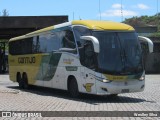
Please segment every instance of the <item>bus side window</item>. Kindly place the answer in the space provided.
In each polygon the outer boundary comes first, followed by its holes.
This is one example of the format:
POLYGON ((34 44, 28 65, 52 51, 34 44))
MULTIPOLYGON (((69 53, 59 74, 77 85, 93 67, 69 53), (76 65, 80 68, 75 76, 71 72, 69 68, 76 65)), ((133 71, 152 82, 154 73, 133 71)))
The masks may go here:
POLYGON ((58 38, 57 32, 51 32, 53 33, 49 33, 34 37, 33 40, 32 49, 33 53, 49 53, 55 51, 57 51, 60 47, 60 42, 58 38))
POLYGON ((39 37, 40 36, 36 36, 34 37, 33 38, 33 42, 32 49, 32 53, 38 53, 40 48, 39 37))
POLYGON ((48 40, 47 45, 47 52, 54 52, 58 50, 59 50, 60 46, 60 42, 58 38, 58 33, 57 32, 53 32, 49 34, 47 38, 47 42, 48 40))
POLYGON ((68 48, 68 50, 66 49, 66 52, 70 52, 76 54, 77 52, 76 45, 73 33, 71 30, 64 30, 60 32, 61 49, 62 48, 68 48))
POLYGON ((33 42, 32 44, 33 40, 33 37, 29 38, 27 38, 21 41, 21 48, 22 46, 21 53, 24 54, 31 54, 32 52, 32 46, 33 42))
POLYGON ((43 35, 43 34, 39 36, 39 42, 40 46, 39 51, 41 53, 47 53, 47 40, 46 35, 43 35))
POLYGON ((65 33, 64 38, 63 36, 62 44, 64 48, 73 48, 74 50, 75 46, 76 48, 73 34, 73 32, 69 30, 64 31, 65 33))

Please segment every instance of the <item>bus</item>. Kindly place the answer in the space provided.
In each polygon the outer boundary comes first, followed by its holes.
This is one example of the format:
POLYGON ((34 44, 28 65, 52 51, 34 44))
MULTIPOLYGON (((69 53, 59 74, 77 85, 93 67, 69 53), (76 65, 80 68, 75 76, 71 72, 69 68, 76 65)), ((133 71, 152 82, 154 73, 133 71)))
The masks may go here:
POLYGON ((75 20, 73 21, 64 23, 52 26, 35 31, 18 37, 13 38, 9 40, 9 70, 10 80, 14 82, 18 82, 20 88, 27 88, 31 85, 53 88, 58 89, 67 90, 72 97, 77 97, 81 93, 85 93, 99 95, 111 95, 116 96, 121 93, 139 92, 144 90, 145 86, 145 72, 143 63, 142 58, 142 52, 139 40, 139 38, 143 41, 146 41, 149 47, 149 52, 153 52, 153 45, 151 41, 145 39, 145 37, 139 37, 138 36, 133 27, 122 23, 107 21, 85 20, 75 20))

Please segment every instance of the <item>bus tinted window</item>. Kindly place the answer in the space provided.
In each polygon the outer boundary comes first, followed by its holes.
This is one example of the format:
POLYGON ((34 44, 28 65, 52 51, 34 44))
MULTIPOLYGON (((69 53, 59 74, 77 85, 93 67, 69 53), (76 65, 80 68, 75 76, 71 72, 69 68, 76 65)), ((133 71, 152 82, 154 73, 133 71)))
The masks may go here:
POLYGON ((15 51, 14 46, 18 46, 16 44, 16 42, 10 42, 9 45, 9 53, 14 55, 15 52, 16 54, 16 49, 15 51))
POLYGON ((27 38, 23 40, 14 41, 9 43, 10 49, 9 50, 10 54, 16 55, 27 54, 31 54, 32 52, 32 46, 33 38, 27 38))
POLYGON ((32 52, 32 46, 33 38, 28 38, 26 39, 21 41, 21 49, 20 54, 31 54, 32 52))
POLYGON ((15 41, 8 43, 10 44, 10 48, 9 50, 10 54, 16 55, 29 54, 44 53, 48 53, 50 52, 59 50, 60 46, 60 42, 58 38, 58 33, 48 33, 50 34, 45 34, 38 36, 33 37, 20 40, 15 41))

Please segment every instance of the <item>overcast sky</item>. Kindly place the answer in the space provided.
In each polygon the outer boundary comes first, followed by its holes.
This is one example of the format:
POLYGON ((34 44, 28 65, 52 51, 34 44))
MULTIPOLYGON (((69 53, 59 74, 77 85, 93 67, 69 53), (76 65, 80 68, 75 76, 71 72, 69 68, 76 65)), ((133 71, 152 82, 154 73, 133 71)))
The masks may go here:
POLYGON ((90 19, 99 20, 100 18, 103 20, 109 20, 116 21, 120 22, 126 18, 129 18, 134 16, 149 15, 155 15, 160 9, 160 0, 0 0, 0 11, 4 10, 2 9, 7 9, 9 13, 10 16, 33 16, 62 15, 67 15, 69 16, 69 20, 86 19, 90 19), (158 7, 157 5, 158 2, 158 7))

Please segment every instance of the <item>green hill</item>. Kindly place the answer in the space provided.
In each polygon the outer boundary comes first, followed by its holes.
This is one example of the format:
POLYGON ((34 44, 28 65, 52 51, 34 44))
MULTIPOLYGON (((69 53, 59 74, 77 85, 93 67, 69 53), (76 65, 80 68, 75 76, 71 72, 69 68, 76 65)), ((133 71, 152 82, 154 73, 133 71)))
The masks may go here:
POLYGON ((145 15, 147 16, 133 17, 128 19, 124 19, 126 20, 122 22, 128 24, 130 25, 134 27, 134 26, 139 27, 153 26, 157 26, 158 28, 158 32, 153 34, 153 36, 160 36, 160 13, 158 14, 157 14, 153 16, 149 16, 145 15))

